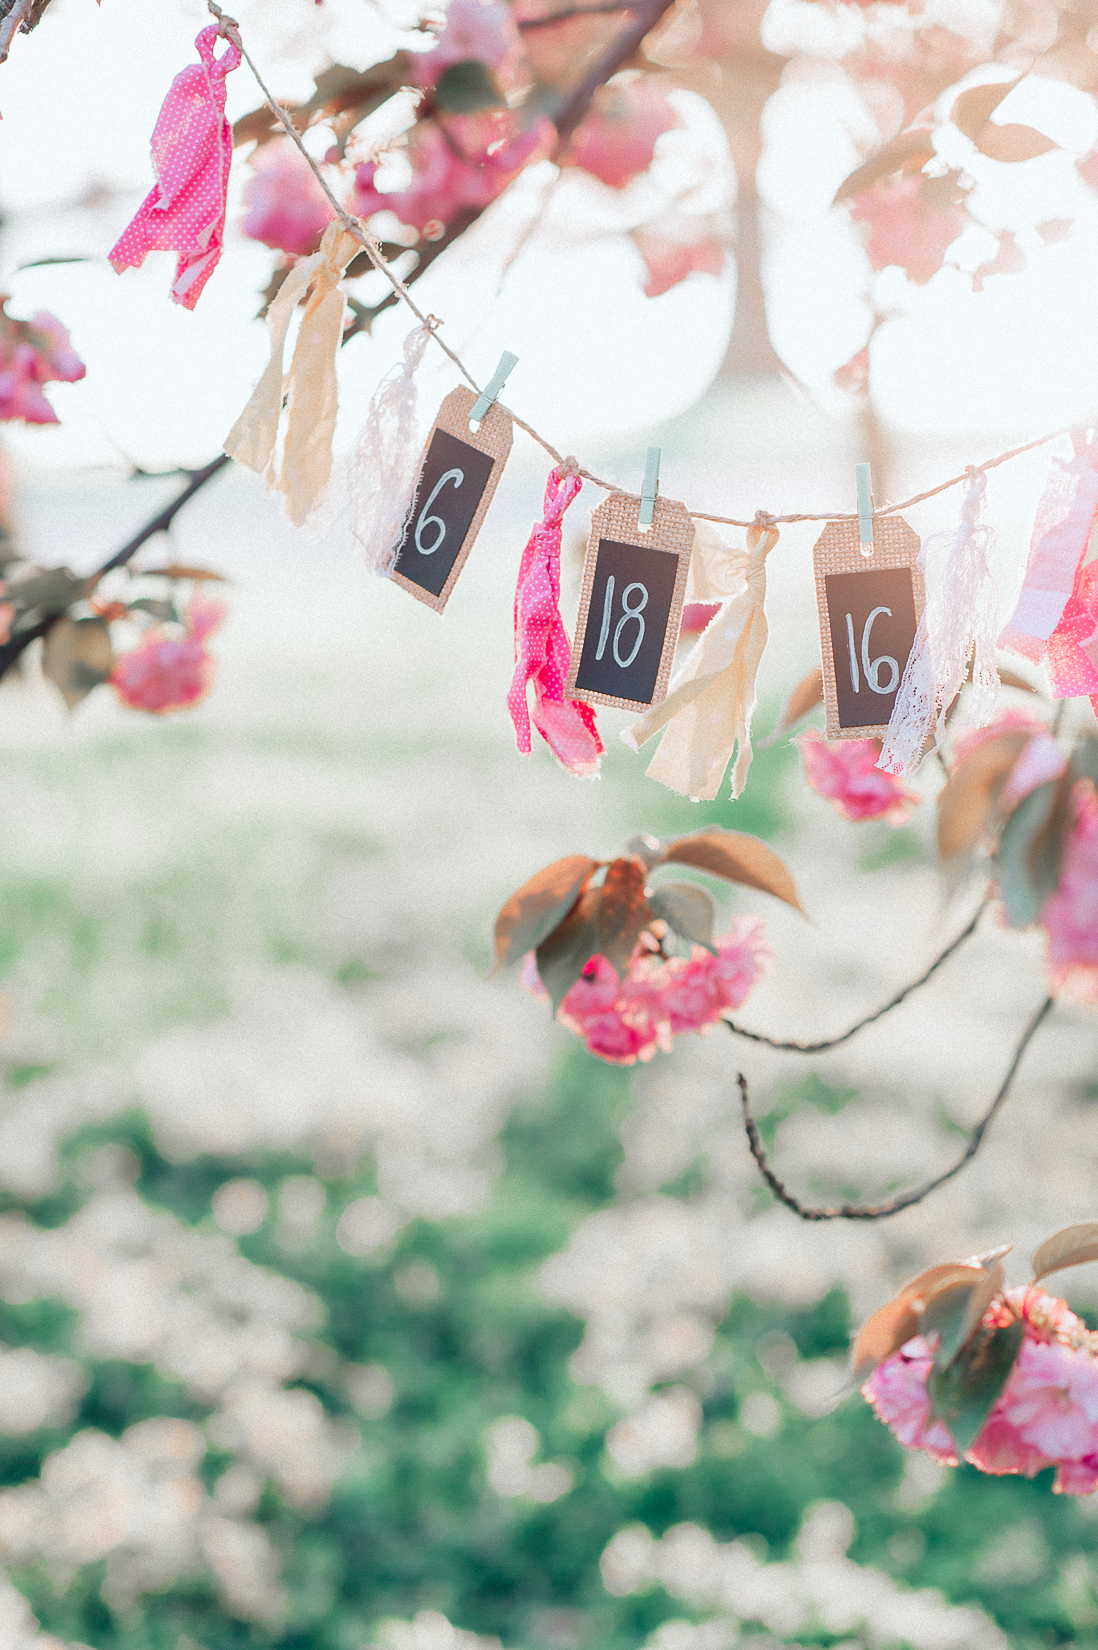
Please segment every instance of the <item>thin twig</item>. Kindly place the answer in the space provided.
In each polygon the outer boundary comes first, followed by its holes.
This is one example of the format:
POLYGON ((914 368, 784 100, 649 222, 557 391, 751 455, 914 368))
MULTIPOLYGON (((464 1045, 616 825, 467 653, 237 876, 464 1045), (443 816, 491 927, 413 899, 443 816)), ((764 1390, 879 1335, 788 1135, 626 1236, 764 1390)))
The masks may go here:
POLYGON ((520 32, 525 33, 577 18, 616 14, 632 9, 632 0, 610 0, 610 3, 598 4, 591 6, 575 6, 523 20, 516 19, 516 25, 520 32))
POLYGON ((864 1017, 841 1034, 833 1038, 812 1042, 783 1041, 744 1028, 727 1019, 723 1021, 735 1035, 777 1050, 810 1054, 828 1051, 848 1041, 866 1026, 878 1020, 900 1004, 911 994, 929 981, 937 971, 975 931, 990 901, 984 898, 968 925, 945 948, 919 977, 905 986, 884 1004, 864 1017))
MULTIPOLYGON (((176 514, 212 477, 232 461, 223 453, 200 469, 190 473, 190 480, 180 493, 91 575, 88 582, 88 594, 106 573, 126 564, 149 539, 169 529, 176 514)), ((0 646, 0 680, 15 663, 31 642, 44 637, 62 615, 56 612, 48 614, 34 625, 12 636, 0 646)))
POLYGON ((7 60, 11 43, 16 33, 27 19, 35 4, 35 0, 15 0, 12 8, 0 21, 0 64, 7 60))
POLYGON ((836 1219, 857 1220, 877 1220, 887 1218, 919 1203, 959 1173, 977 1153, 989 1127, 1009 1091, 1029 1043, 1053 1006, 1054 999, 1048 996, 1029 1022, 1016 1048, 1008 1070, 992 1103, 973 1129, 963 1153, 951 1167, 919 1188, 900 1195, 886 1203, 861 1205, 845 1203, 820 1207, 806 1206, 789 1191, 770 1166, 750 1106, 747 1081, 742 1072, 737 1075, 737 1084, 740 1090, 745 1129, 750 1150, 763 1178, 777 1199, 803 1220, 813 1222, 836 1219))
POLYGON ((594 63, 568 97, 554 118, 558 134, 556 156, 560 155, 588 111, 595 93, 636 51, 645 37, 656 26, 675 0, 639 0, 633 7, 630 19, 594 63))

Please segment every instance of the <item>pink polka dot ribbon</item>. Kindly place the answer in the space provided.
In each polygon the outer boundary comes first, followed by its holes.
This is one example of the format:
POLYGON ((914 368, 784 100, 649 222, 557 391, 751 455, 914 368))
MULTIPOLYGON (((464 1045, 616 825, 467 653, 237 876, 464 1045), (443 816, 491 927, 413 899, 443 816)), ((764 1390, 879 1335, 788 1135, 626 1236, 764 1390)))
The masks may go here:
POLYGON ((149 251, 174 250, 180 255, 171 294, 173 300, 192 310, 220 256, 224 233, 227 183, 232 152, 232 131, 225 117, 225 76, 241 62, 240 48, 231 40, 220 60, 213 55, 219 27, 212 25, 199 32, 196 43, 201 62, 183 69, 173 80, 151 137, 152 159, 157 182, 108 256, 116 271, 141 266, 149 251))
POLYGON ((543 520, 534 527, 522 557, 516 588, 514 615, 516 665, 507 700, 520 753, 531 752, 531 720, 527 686, 534 684, 533 723, 562 765, 578 777, 596 777, 603 748, 592 706, 563 697, 571 659, 571 645, 560 614, 560 564, 563 514, 582 488, 580 476, 553 468, 544 495, 543 520))

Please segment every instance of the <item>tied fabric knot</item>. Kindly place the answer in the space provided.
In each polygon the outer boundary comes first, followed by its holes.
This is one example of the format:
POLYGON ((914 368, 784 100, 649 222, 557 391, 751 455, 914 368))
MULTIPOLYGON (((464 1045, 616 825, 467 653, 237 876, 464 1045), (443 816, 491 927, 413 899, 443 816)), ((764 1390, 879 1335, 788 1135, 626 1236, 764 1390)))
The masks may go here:
POLYGON ((116 272, 142 265, 149 251, 173 250, 178 253, 177 273, 171 291, 172 300, 192 309, 220 257, 224 235, 227 185, 232 153, 232 132, 225 115, 227 74, 241 63, 240 45, 231 35, 222 58, 213 56, 220 26, 212 23, 197 35, 196 45, 201 61, 182 70, 172 82, 151 136, 151 153, 157 181, 108 256, 116 272))
POLYGON ((923 545, 918 562, 925 572, 929 545, 943 541, 948 544, 947 560, 940 579, 925 608, 894 704, 877 766, 884 772, 906 777, 918 764, 927 738, 933 734, 935 749, 939 749, 946 734, 946 714, 965 682, 972 657, 972 693, 963 718, 966 725, 984 727, 994 716, 999 682, 994 655, 999 596, 987 561, 993 541, 992 529, 979 521, 987 486, 986 474, 968 466, 969 481, 956 533, 937 536, 923 545))
POLYGON ((299 526, 329 480, 338 404, 336 361, 342 337, 345 303, 340 284, 347 265, 359 249, 359 240, 337 220, 327 227, 318 252, 295 263, 268 310, 271 358, 250 399, 224 443, 224 452, 245 466, 264 473, 269 490, 283 493, 288 518, 299 526), (290 367, 284 376, 284 355, 287 334, 296 306, 308 293, 290 367), (287 412, 285 435, 280 454, 276 452, 283 401, 287 412))
POLYGON ((756 704, 756 676, 769 634, 765 612, 766 578, 765 563, 779 536, 775 525, 758 521, 746 533, 746 550, 729 548, 705 523, 698 523, 686 598, 688 602, 721 603, 662 703, 653 707, 620 736, 635 750, 665 728, 664 736, 646 774, 679 793, 695 799, 715 799, 734 750, 737 755, 731 778, 731 796, 741 795, 752 759, 751 724, 756 704))
POLYGON ((603 749, 593 706, 563 697, 571 659, 571 645, 560 614, 560 566, 563 514, 582 489, 582 477, 560 466, 550 472, 544 497, 542 521, 533 528, 520 563, 514 604, 515 668, 507 702, 521 754, 531 753, 531 717, 528 702, 528 684, 534 687, 533 724, 563 766, 578 777, 596 778, 603 749))

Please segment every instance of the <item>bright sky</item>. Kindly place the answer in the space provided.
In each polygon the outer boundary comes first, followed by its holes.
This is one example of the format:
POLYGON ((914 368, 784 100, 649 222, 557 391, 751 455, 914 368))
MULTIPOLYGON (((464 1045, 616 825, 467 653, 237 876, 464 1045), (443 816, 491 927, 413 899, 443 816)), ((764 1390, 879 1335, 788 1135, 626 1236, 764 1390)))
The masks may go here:
MULTIPOLYGON (((0 277, 20 315, 45 306, 63 318, 90 370, 81 385, 50 387, 62 428, 4 431, 19 459, 35 466, 137 462, 152 468, 201 462, 216 452, 266 359, 265 328, 253 318, 273 255, 234 232, 243 168, 234 175, 226 253, 193 315, 168 302, 172 256, 153 254, 142 271, 115 276, 104 257, 151 181, 147 140, 171 77, 193 57, 193 38, 208 17, 198 0, 55 0, 38 30, 17 40, 0 76, 0 197, 6 221, 0 244, 0 277), (31 259, 74 255, 90 262, 21 270, 31 259), (87 204, 95 190, 109 192, 104 204, 87 204)), ((694 183, 698 211, 719 205, 726 177, 722 135, 706 105, 682 94, 684 129, 662 140, 653 174, 619 193, 572 173, 552 192, 542 225, 507 271, 505 265, 552 182, 548 168, 527 174, 417 288, 422 303, 447 321, 447 336, 478 376, 487 377, 504 347, 519 354, 507 399, 561 448, 570 450, 600 435, 634 433, 688 406, 702 393, 724 355, 735 279, 697 275, 657 301, 643 297, 640 257, 622 232, 654 217, 675 193, 694 183)), ((1005 169, 966 154, 957 158, 978 176, 981 213, 994 229, 1036 215, 1076 220, 1070 237, 1050 247, 1029 235, 1025 272, 990 278, 979 295, 961 271, 945 271, 917 290, 892 270, 876 281, 875 302, 892 318, 875 345, 875 388, 885 419, 902 429, 1038 431, 1098 406, 1098 332, 1091 299, 1098 273, 1098 215, 1066 152, 1005 169)), ((866 260, 855 228, 828 204, 837 182, 865 153, 867 114, 854 97, 836 100, 832 66, 806 57, 791 67, 768 112, 760 187, 770 208, 768 262, 774 339, 793 371, 819 390, 866 336, 866 260)), ((366 0, 240 0, 235 7, 246 41, 277 92, 293 99, 329 58, 364 67, 405 41, 416 7, 377 9, 366 0)), ((409 320, 393 311, 341 361, 344 442, 353 436, 378 377, 397 360, 409 320)), ((1098 117, 1089 98, 1047 83, 1022 88, 1000 107, 1003 119, 1035 119, 1079 154, 1098 138, 1098 117)), ((973 226, 958 250, 968 270, 993 255, 994 235, 973 226)), ((244 66, 228 80, 230 117, 260 102, 244 66)), ((422 385, 425 404, 453 380, 440 358, 422 385)), ((803 22, 804 5, 772 5, 771 30, 803 22)))

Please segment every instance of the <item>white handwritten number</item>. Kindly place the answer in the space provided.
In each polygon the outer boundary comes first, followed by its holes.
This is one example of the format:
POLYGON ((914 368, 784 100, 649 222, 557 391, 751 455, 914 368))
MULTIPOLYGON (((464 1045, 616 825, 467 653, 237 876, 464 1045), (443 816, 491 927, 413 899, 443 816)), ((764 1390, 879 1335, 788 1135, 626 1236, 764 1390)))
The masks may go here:
POLYGON ((850 671, 854 694, 860 693, 860 680, 856 652, 852 615, 848 612, 845 617, 847 631, 850 671))
POLYGON ((645 620, 641 615, 648 602, 649 594, 645 585, 640 582, 634 582, 627 586, 622 595, 623 616, 619 621, 615 630, 613 649, 614 659, 621 669, 627 669, 632 665, 642 644, 645 632, 645 620), (634 644, 627 658, 622 658, 619 649, 623 629, 630 619, 636 620, 638 628, 634 644), (641 595, 635 606, 630 606, 630 597, 638 591, 641 595))
MULTIPOLYGON (((863 628, 861 642, 861 662, 870 691, 882 696, 890 695, 897 688, 900 678, 900 669, 895 658, 888 655, 881 655, 874 659, 870 659, 871 632, 877 617, 883 614, 891 618, 893 610, 879 605, 869 615, 863 628), (881 684, 880 673, 883 666, 888 666, 889 678, 885 685, 881 684)), ((852 614, 846 613, 846 622, 851 679, 854 693, 860 693, 860 683, 857 658, 855 652, 854 630, 852 614)))
MULTIPOLYGON (((645 621, 642 615, 650 596, 644 583, 635 582, 626 586, 621 597, 622 612, 614 631, 612 650, 614 661, 623 670, 628 669, 636 659, 645 635, 645 621), (637 622, 637 633, 632 649, 625 658, 620 653, 623 629, 631 619, 637 622)), ((609 575, 606 583, 598 647, 595 656, 596 661, 602 661, 610 634, 616 584, 615 575, 609 575)))
POLYGON ((615 588, 615 575, 610 575, 607 580, 604 596, 604 600, 599 642, 595 657, 597 662, 602 660, 605 650, 609 634, 615 588))
POLYGON ((434 554, 446 538, 447 523, 438 515, 432 516, 428 514, 438 494, 447 483, 452 481, 456 491, 464 482, 464 472, 457 468, 453 468, 444 473, 433 489, 420 513, 414 533, 414 541, 418 552, 425 556, 434 554), (433 542, 428 546, 423 543, 421 536, 425 527, 433 527, 438 530, 433 542))

